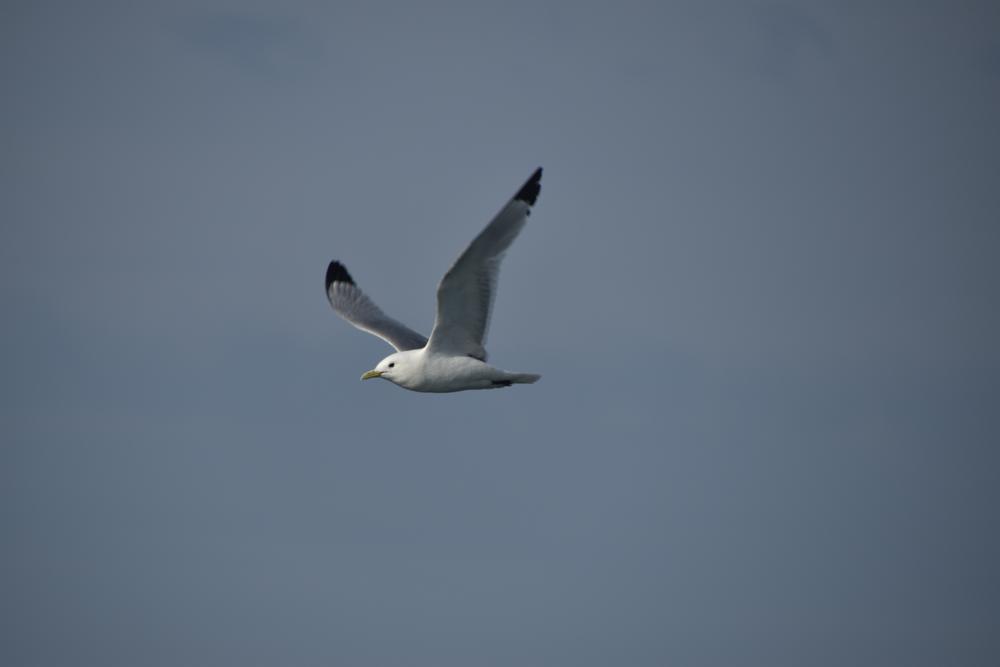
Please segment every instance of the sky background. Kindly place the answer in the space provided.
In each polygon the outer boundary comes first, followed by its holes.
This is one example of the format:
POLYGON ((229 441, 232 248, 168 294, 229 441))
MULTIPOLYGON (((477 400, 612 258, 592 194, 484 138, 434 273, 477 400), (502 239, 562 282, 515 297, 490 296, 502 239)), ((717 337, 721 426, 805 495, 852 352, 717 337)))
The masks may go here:
POLYGON ((185 2, 4 2, 0 12, 0 436, 0 663, 14 666, 333 665, 358 666, 997 665, 1000 661, 1000 7, 996 2, 185 2), (537 165, 546 168, 536 212, 505 260, 487 349, 499 367, 544 374, 536 386, 429 396, 357 379, 391 349, 335 317, 323 296, 325 265, 336 257, 386 312, 429 334, 436 284, 450 263, 537 165))

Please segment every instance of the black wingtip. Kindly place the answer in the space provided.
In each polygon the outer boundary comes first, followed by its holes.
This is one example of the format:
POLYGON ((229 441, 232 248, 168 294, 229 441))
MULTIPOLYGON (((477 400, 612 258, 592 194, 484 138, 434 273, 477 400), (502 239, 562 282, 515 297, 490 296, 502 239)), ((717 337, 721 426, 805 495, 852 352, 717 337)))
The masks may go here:
POLYGON ((540 166, 525 183, 515 195, 513 199, 524 201, 530 206, 534 205, 539 195, 541 188, 540 181, 542 174, 542 169, 540 166))
POLYGON ((325 284, 327 291, 333 282, 344 282, 352 285, 355 284, 352 278, 344 266, 338 261, 332 261, 329 265, 326 274, 325 284))

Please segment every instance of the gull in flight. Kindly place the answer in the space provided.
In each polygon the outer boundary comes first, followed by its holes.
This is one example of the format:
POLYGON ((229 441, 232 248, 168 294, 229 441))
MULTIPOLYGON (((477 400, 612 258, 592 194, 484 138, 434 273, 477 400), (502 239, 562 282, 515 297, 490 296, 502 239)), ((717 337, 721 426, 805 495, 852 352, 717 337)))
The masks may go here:
POLYGON ((397 350, 361 376, 362 380, 380 377, 409 390, 440 393, 476 389, 489 389, 536 382, 540 378, 538 374, 508 372, 489 365, 484 344, 495 294, 499 266, 505 252, 523 228, 540 192, 542 169, 538 168, 457 259, 438 285, 436 319, 429 339, 387 315, 359 289, 343 264, 335 260, 329 264, 326 275, 326 292, 333 309, 351 324, 386 341, 397 350))

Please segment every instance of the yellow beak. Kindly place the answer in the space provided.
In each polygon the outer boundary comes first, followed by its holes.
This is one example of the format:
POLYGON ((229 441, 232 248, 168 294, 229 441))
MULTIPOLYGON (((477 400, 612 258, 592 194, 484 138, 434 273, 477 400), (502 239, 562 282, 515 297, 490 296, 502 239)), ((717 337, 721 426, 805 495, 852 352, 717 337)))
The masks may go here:
POLYGON ((383 373, 377 370, 371 370, 361 375, 361 380, 366 380, 374 378, 379 378, 383 373))

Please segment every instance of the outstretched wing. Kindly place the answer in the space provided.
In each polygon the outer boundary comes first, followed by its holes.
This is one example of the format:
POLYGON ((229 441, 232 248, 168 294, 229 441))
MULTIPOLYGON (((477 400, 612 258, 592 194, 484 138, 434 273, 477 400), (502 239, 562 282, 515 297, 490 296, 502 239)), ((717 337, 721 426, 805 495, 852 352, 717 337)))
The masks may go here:
POLYGON ((339 261, 334 261, 329 264, 326 274, 326 292, 331 305, 339 315, 356 327, 383 339, 399 351, 423 348, 426 344, 428 339, 398 321, 389 317, 366 296, 356 285, 344 266, 339 261))
POLYGON ((538 168, 520 189, 473 241, 444 276, 437 289, 437 315, 428 346, 428 351, 450 354, 471 356, 486 361, 484 343, 496 290, 496 284, 500 263, 504 254, 524 226, 541 189, 540 183, 542 169, 538 168))

